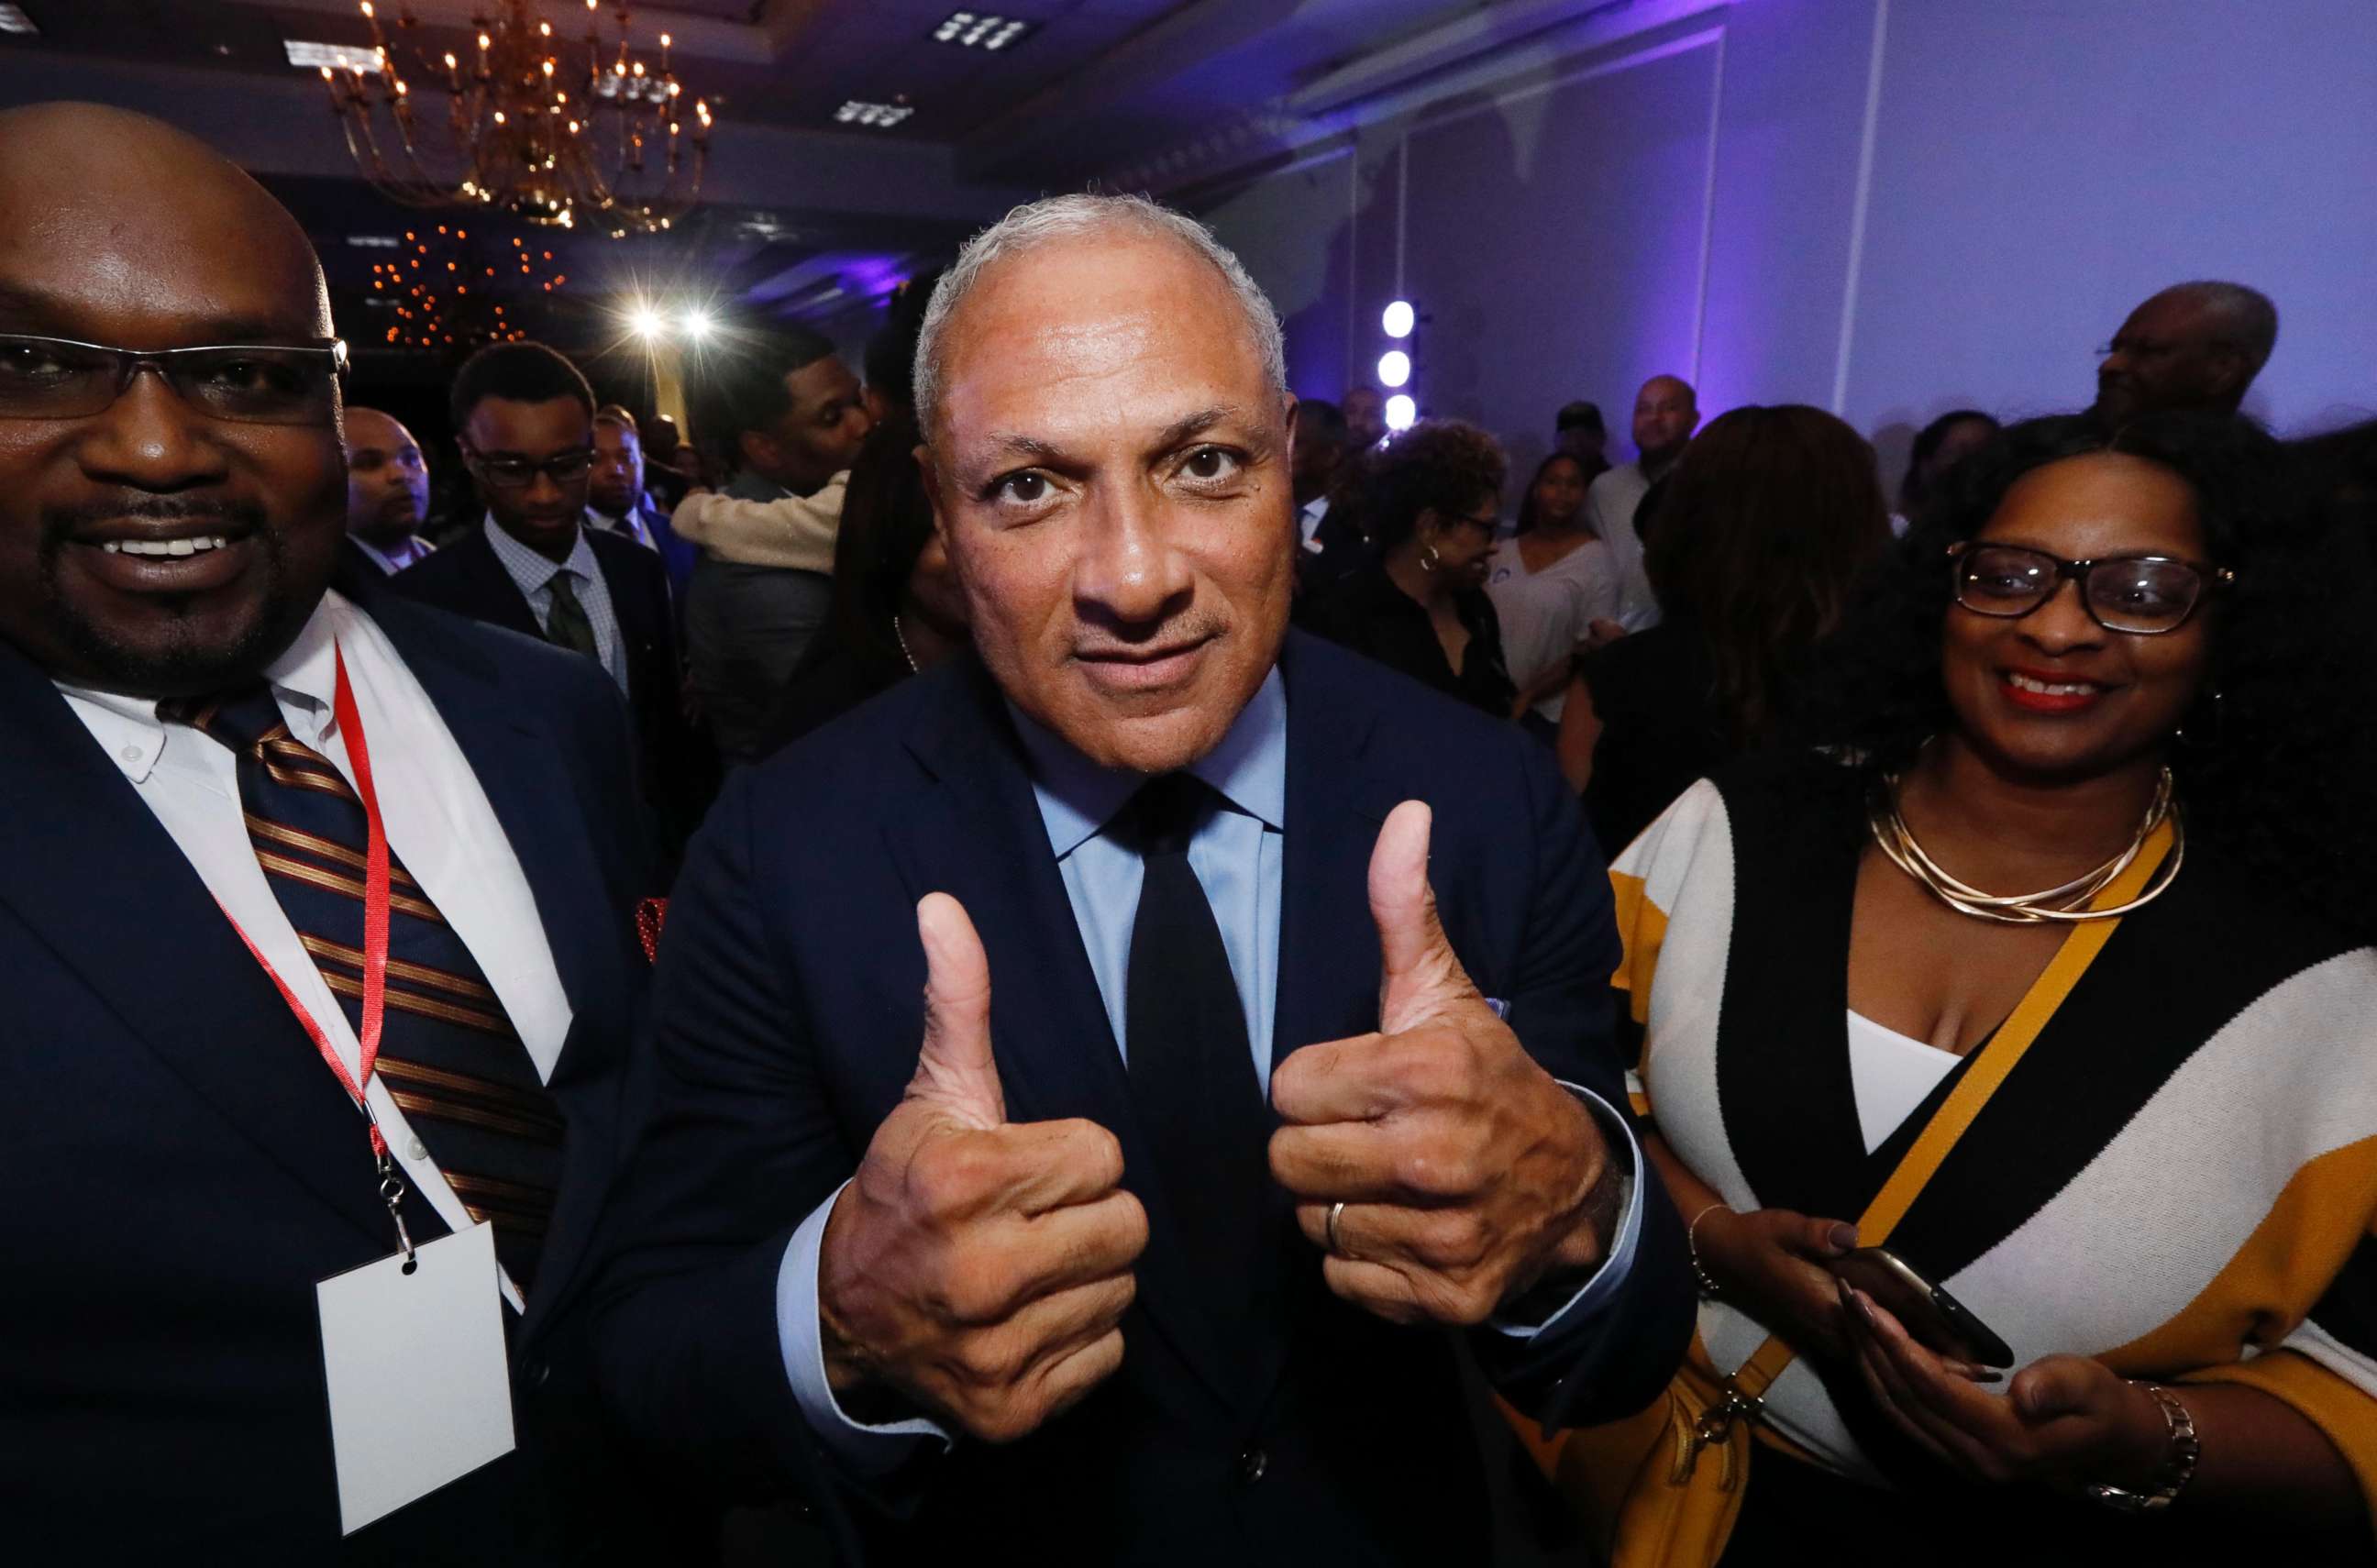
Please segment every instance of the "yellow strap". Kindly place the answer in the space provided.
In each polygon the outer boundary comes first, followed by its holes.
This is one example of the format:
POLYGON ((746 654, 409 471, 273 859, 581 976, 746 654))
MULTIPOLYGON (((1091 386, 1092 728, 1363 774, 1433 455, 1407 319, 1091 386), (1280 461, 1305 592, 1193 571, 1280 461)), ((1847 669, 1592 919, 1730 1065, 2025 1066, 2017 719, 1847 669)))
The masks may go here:
MULTIPOLYGON (((1859 1245, 1881 1245, 1972 1124, 1985 1104, 2008 1077, 2121 921, 2119 917, 2073 925, 2051 961, 1938 1110, 1857 1223, 1859 1245)), ((2091 907, 2103 908, 2124 904, 2141 892, 2171 847, 2174 832, 2168 820, 2156 830, 2129 868, 2100 892, 2091 907)), ((1793 1352, 1778 1335, 1764 1341, 1728 1382, 1746 1397, 1760 1397, 1793 1359, 1793 1352)))

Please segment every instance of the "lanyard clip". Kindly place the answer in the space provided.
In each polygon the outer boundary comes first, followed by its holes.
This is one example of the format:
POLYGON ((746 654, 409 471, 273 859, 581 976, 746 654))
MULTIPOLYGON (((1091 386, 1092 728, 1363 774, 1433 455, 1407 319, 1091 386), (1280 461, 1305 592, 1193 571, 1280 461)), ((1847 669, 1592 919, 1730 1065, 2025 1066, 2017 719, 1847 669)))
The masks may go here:
POLYGON ((380 1178, 380 1195, 389 1213, 395 1227, 400 1247, 405 1258, 402 1271, 410 1275, 416 1266, 415 1252, 400 1208, 406 1188, 389 1155, 382 1151, 377 1157, 377 1167, 380 1178))

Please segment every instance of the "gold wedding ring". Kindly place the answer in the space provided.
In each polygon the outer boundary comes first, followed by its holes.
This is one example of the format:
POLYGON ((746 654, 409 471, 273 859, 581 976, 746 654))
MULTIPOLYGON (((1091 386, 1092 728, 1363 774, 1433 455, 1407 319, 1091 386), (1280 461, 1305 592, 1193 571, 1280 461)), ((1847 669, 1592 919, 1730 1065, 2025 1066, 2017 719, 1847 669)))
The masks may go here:
POLYGON ((1340 1222, 1346 1204, 1344 1200, 1333 1203, 1327 1215, 1325 1227, 1327 1249, 1331 1253, 1342 1255, 1339 1231, 1340 1222))

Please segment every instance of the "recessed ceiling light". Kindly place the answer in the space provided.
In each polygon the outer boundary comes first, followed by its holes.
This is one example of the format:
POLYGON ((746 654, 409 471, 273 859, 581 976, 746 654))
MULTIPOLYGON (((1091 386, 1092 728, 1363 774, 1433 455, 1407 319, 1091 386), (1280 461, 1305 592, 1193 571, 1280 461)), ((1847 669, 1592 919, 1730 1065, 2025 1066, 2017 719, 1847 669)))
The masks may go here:
POLYGON ((0 33, 31 36, 39 35, 40 28, 19 6, 13 4, 0 4, 0 33))
POLYGON ((381 69, 381 58, 374 49, 285 39, 284 49, 290 66, 306 69, 325 68, 371 73, 381 69))
POLYGON ((912 115, 914 110, 911 105, 847 101, 835 112, 834 119, 838 123, 885 128, 895 126, 912 115))
POLYGON ((992 51, 999 51, 1018 42, 1033 30, 1034 22, 972 10, 956 11, 936 28, 932 36, 936 41, 962 47, 975 47, 992 51))

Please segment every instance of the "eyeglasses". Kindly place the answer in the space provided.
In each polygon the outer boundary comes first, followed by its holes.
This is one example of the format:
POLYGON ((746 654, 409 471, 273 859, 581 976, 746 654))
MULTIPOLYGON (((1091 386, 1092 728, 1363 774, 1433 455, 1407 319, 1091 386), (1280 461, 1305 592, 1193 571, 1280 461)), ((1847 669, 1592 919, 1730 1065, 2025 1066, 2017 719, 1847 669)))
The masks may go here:
POLYGON ((2051 599, 2066 578, 2079 583, 2083 606, 2095 623, 2106 630, 2138 635, 2159 635, 2176 630, 2191 618, 2209 590, 2228 586, 2235 581, 2232 569, 2150 554, 2069 561, 2025 546, 1964 541, 1949 547, 1955 603, 1965 610, 1987 616, 2013 619, 2029 615, 2051 599))
POLYGON ((42 336, 0 333, 0 418, 64 420, 92 417, 108 410, 143 369, 156 371, 185 403, 212 420, 270 425, 328 424, 337 407, 339 385, 348 367, 348 345, 335 338, 301 344, 209 345, 141 352, 42 336))
POLYGON ((590 448, 561 452, 540 461, 515 457, 490 457, 479 453, 466 446, 463 449, 474 473, 492 485, 508 489, 528 487, 541 473, 560 485, 571 485, 586 477, 597 461, 597 453, 590 448))
POLYGON ((1445 526, 1466 525, 1482 531, 1490 536, 1499 531, 1500 521, 1498 514, 1490 513, 1483 517, 1457 514, 1446 520, 1445 526))

